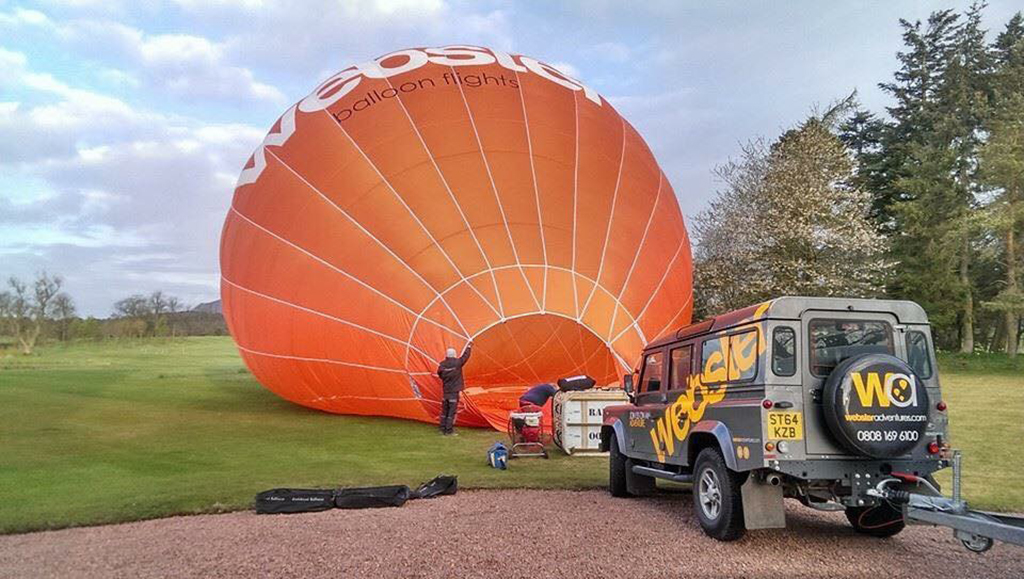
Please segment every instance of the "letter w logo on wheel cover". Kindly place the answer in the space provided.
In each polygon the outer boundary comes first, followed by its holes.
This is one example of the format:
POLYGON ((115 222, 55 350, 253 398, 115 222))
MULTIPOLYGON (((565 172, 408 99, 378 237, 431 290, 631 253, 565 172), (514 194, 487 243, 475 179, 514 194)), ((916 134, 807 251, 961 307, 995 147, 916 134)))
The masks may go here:
POLYGON ((900 373, 885 373, 884 381, 878 372, 852 372, 851 377, 852 383, 862 406, 866 408, 875 406, 875 398, 879 407, 886 408, 892 405, 903 408, 917 404, 917 386, 915 377, 900 373))

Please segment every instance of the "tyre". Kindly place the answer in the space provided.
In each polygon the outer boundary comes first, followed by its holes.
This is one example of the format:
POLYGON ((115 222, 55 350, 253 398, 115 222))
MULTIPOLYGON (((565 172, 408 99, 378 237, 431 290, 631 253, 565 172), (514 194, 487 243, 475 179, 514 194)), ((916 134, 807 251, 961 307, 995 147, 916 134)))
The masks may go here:
POLYGON ((695 463, 693 489, 694 508, 701 527, 707 535, 721 541, 731 541, 742 537, 745 532, 740 487, 742 482, 740 474, 728 469, 720 452, 715 448, 706 448, 700 452, 695 463))
POLYGON ((894 507, 886 501, 878 505, 865 507, 847 507, 845 513, 852 527, 859 533, 880 538, 891 537, 901 532, 906 526, 902 511, 894 507))
POLYGON ((621 498, 629 496, 627 484, 627 458, 619 451, 619 447, 616 435, 612 433, 610 440, 609 471, 609 478, 608 487, 609 491, 612 496, 621 498))

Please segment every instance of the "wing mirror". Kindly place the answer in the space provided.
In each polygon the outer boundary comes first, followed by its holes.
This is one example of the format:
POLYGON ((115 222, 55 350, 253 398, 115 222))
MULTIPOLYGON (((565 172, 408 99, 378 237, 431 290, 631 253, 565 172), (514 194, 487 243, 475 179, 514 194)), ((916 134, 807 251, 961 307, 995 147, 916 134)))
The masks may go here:
POLYGON ((633 380, 633 374, 625 374, 623 377, 623 388, 625 392, 629 395, 633 394, 634 387, 633 380))

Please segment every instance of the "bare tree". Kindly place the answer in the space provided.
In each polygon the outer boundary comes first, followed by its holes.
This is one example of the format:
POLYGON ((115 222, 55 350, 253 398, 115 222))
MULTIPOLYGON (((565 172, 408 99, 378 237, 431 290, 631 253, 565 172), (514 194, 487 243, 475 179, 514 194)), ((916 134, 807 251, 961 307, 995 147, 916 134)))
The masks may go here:
POLYGON ((177 298, 158 290, 148 295, 136 294, 120 300, 114 304, 114 317, 123 319, 133 323, 125 323, 118 326, 125 329, 126 334, 141 337, 145 335, 165 335, 173 329, 169 327, 167 315, 175 313, 182 309, 182 302, 177 298))
POLYGON ((53 302, 53 316, 54 320, 57 324, 57 336, 60 341, 67 341, 70 337, 70 327, 72 322, 76 316, 76 308, 73 299, 66 292, 61 292, 54 297, 53 302))
POLYGON ((22 353, 26 355, 31 354, 44 327, 51 317, 55 298, 59 295, 64 280, 59 276, 51 276, 44 271, 38 275, 31 289, 25 282, 14 277, 8 279, 9 291, 4 293, 0 301, 0 318, 4 319, 4 324, 17 340, 22 353))
POLYGON ((113 317, 120 318, 142 318, 148 316, 150 312, 148 298, 140 294, 136 294, 115 302, 114 307, 113 317))

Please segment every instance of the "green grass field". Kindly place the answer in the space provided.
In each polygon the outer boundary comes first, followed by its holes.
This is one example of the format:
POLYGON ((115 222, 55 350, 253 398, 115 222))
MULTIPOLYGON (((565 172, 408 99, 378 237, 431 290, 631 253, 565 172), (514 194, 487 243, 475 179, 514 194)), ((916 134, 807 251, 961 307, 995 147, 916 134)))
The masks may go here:
MULTIPOLYGON (((593 458, 570 458, 554 452, 552 460, 517 460, 508 471, 492 470, 483 462, 486 448, 504 435, 481 429, 462 429, 458 438, 440 438, 432 425, 389 419, 333 416, 289 404, 260 387, 245 370, 229 338, 192 338, 48 346, 30 357, 0 355, 0 533, 142 519, 175 514, 234 510, 248 507, 255 492, 278 486, 331 486, 398 483, 415 485, 440 473, 457 474, 463 487, 589 488, 606 484, 606 460, 593 458)), ((966 452, 966 493, 976 507, 1024 511, 1024 455, 1015 447, 1024 437, 1024 380, 1018 366, 945 357, 943 379, 953 424, 953 441, 966 452)))

